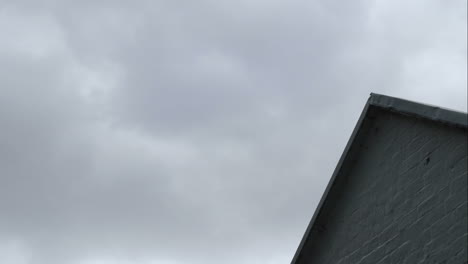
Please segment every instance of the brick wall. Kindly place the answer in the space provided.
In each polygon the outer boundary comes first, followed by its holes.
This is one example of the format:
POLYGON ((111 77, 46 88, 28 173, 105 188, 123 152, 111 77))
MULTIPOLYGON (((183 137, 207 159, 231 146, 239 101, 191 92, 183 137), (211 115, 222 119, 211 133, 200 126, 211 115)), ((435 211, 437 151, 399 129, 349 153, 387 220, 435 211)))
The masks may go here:
POLYGON ((298 260, 298 264, 313 263, 341 263, 379 264, 390 263, 453 263, 458 264, 467 263, 468 233, 467 212, 467 166, 468 160, 467 131, 459 128, 447 127, 438 123, 377 110, 373 121, 368 121, 360 136, 360 145, 354 147, 353 159, 344 167, 346 171, 340 177, 339 188, 335 188, 330 195, 334 202, 327 205, 312 233, 312 238, 304 246, 305 253, 298 260))

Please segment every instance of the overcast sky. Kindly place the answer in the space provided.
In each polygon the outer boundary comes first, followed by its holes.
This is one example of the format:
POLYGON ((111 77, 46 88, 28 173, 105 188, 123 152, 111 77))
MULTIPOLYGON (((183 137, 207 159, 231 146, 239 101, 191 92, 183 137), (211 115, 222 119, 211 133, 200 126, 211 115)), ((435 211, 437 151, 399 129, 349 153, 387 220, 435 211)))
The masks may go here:
POLYGON ((465 0, 317 1, 291 0, 198 0, 136 1, 0 0, 0 264, 287 264, 291 259, 371 91, 466 111, 467 5, 465 0))

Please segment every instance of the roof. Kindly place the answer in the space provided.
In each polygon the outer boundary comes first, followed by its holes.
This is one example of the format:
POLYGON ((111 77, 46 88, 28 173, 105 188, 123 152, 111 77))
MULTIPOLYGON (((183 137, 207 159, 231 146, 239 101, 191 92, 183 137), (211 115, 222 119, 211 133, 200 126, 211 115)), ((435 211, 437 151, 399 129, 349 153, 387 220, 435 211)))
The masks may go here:
POLYGON ((444 125, 466 129, 468 128, 468 115, 465 113, 433 106, 410 101, 393 97, 371 93, 370 97, 367 102, 337 165, 322 197, 309 224, 297 250, 290 264, 296 264, 299 260, 306 242, 313 236, 312 230, 321 230, 320 219, 322 210, 326 204, 334 202, 331 194, 333 189, 338 188, 337 179, 345 173, 340 173, 348 162, 348 160, 352 160, 356 154, 354 151, 350 151, 353 145, 359 145, 364 138, 360 135, 364 125, 369 119, 373 119, 373 113, 380 110, 393 112, 415 118, 430 120, 444 125))

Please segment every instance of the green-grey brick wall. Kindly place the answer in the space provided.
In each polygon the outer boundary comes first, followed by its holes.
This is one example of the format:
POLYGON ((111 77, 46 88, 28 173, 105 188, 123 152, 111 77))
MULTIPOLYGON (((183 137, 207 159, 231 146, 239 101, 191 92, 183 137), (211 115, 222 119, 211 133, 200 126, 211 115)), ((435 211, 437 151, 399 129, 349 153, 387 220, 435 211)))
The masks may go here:
POLYGON ((419 263, 451 263, 458 264, 467 263, 468 233, 467 212, 467 166, 468 160, 467 131, 461 128, 449 127, 436 122, 414 118, 378 110, 362 129, 358 146, 353 146, 353 160, 348 162, 338 184, 328 199, 333 199, 333 204, 326 204, 319 222, 314 227, 310 238, 303 248, 303 253, 296 263, 301 264, 312 263, 316 264, 325 263, 336 264, 354 263, 367 264, 402 263, 414 264, 419 263))

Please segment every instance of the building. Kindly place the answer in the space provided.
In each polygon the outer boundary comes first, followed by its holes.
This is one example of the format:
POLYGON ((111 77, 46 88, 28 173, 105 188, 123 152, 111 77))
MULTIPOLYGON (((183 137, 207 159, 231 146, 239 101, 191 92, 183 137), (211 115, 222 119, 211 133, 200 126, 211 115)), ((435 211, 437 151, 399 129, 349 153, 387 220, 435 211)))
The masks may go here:
POLYGON ((402 263, 451 263, 458 264, 467 263, 468 236, 467 207, 468 119, 467 114, 372 93, 365 107, 293 259, 291 264, 319 264, 323 263, 338 264, 352 263, 367 264, 402 263))

